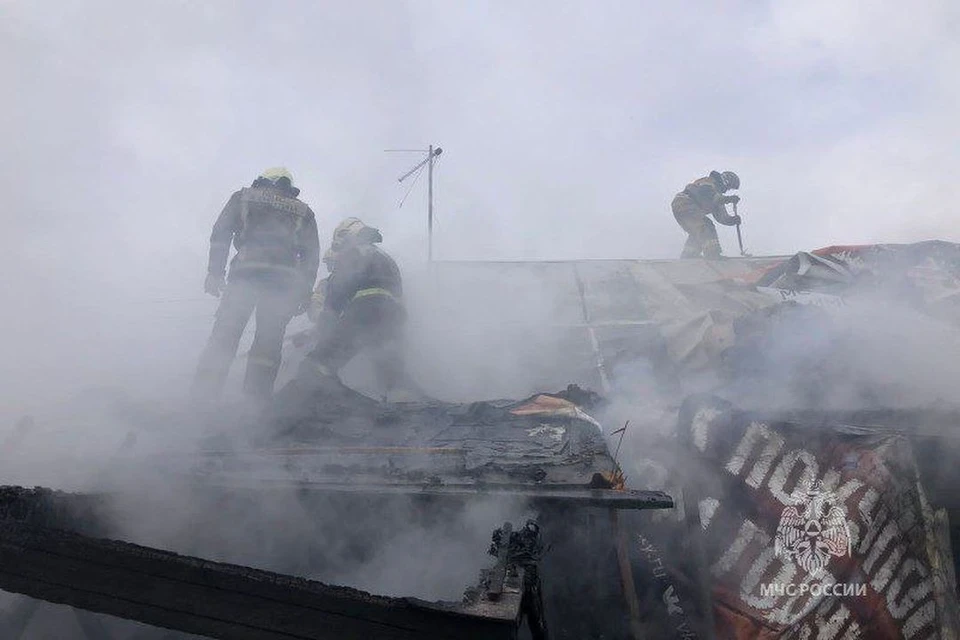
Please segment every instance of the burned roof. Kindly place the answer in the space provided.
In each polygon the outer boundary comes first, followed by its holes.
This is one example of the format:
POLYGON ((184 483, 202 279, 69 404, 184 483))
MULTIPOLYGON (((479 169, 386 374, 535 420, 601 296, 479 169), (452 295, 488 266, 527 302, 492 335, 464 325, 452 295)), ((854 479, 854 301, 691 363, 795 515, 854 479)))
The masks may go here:
POLYGON ((297 413, 286 411, 295 401, 281 392, 275 410, 250 419, 260 429, 253 440, 238 448, 236 428, 209 438, 199 453, 154 456, 156 466, 209 485, 244 487, 293 486, 352 492, 416 492, 440 495, 463 496, 501 492, 521 497, 620 506, 626 508, 672 507, 671 498, 659 492, 625 491, 619 469, 609 451, 603 426, 570 398, 589 403, 593 395, 573 385, 558 393, 538 394, 519 401, 503 400, 468 403, 424 402, 392 404, 377 402, 331 380, 327 387, 296 398, 297 413))
POLYGON ((602 364, 613 379, 618 368, 635 366, 636 361, 664 362, 683 371, 702 369, 714 355, 710 349, 722 350, 724 337, 716 335, 718 325, 729 324, 734 318, 787 301, 801 304, 832 305, 860 292, 886 291, 956 325, 960 322, 960 244, 935 241, 904 245, 835 246, 789 256, 744 257, 715 260, 597 260, 542 262, 440 262, 434 266, 430 292, 411 304, 413 312, 454 325, 457 333, 446 339, 442 331, 431 331, 428 344, 443 343, 435 357, 455 370, 445 384, 465 394, 476 377, 505 388, 558 388, 570 382, 603 391, 602 364), (478 352, 508 352, 498 357, 468 358, 478 352), (459 343, 468 335, 472 352, 459 343))

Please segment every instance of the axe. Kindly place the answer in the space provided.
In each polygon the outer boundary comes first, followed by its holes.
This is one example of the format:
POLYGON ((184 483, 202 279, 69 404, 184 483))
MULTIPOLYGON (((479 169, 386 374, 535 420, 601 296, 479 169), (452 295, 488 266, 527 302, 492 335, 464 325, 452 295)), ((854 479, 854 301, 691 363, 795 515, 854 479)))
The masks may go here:
MULTIPOLYGON (((742 239, 741 228, 739 221, 736 226, 738 240, 740 251, 740 255, 744 257, 751 257, 751 254, 745 252, 742 239)), ((738 217, 737 207, 738 203, 734 202, 733 204, 734 214, 738 217)))

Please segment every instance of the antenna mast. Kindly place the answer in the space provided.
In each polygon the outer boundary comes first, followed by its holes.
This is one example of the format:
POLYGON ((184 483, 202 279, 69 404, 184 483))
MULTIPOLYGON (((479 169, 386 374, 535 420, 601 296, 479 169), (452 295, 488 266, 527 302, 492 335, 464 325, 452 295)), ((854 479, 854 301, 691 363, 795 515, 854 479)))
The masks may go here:
POLYGON ((402 183, 405 179, 418 172, 425 166, 427 167, 428 183, 428 262, 432 262, 433 258, 433 181, 434 167, 436 159, 442 152, 442 148, 431 145, 427 150, 409 150, 405 149, 395 150, 385 150, 388 152, 412 152, 426 153, 427 157, 399 178, 398 182, 402 183))

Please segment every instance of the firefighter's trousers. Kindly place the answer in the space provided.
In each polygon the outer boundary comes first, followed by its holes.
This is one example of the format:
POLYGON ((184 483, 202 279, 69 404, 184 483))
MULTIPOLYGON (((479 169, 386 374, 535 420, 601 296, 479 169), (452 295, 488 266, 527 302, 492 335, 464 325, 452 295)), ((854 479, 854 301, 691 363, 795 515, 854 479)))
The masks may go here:
POLYGON ((402 334, 406 316, 403 306, 392 297, 385 295, 372 295, 357 298, 348 303, 342 314, 327 329, 322 331, 316 346, 306 357, 298 376, 302 378, 311 378, 315 376, 337 376, 340 370, 363 349, 373 349, 379 386, 387 392, 397 389, 405 379, 405 370, 402 346, 402 334))
POLYGON ((255 313, 255 336, 248 356, 243 388, 245 394, 260 399, 270 396, 280 365, 283 340, 287 325, 295 313, 301 301, 301 291, 289 284, 268 279, 246 278, 232 278, 221 299, 211 335, 200 359, 192 391, 194 399, 200 401, 214 399, 220 395, 243 333, 250 318, 255 313))
POLYGON ((675 218, 679 225, 689 234, 680 257, 685 258, 719 258, 721 254, 721 249, 715 225, 712 221, 707 218, 708 212, 704 211, 695 203, 693 199, 684 193, 680 193, 674 199, 671 206, 675 218))

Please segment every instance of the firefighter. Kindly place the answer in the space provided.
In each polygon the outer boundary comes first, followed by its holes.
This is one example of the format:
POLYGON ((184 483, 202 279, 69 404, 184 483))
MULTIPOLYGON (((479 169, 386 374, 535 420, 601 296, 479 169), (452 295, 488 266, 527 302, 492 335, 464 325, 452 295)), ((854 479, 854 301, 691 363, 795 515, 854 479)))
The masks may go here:
POLYGON ((381 232, 352 217, 341 222, 335 230, 330 249, 324 254, 324 261, 331 274, 319 284, 313 296, 308 314, 317 325, 318 337, 316 346, 305 358, 298 372, 297 381, 308 388, 322 383, 323 379, 339 379, 339 370, 364 348, 374 348, 380 387, 387 392, 399 388, 405 381, 401 342, 401 335, 406 316, 402 300, 402 279, 397 263, 376 244, 382 242, 381 232))
POLYGON ((320 255, 317 225, 313 211, 298 198, 299 192, 288 169, 280 167, 266 170, 248 187, 240 189, 232 195, 215 223, 210 239, 208 273, 204 286, 206 293, 221 298, 213 329, 199 363, 192 391, 195 401, 209 401, 219 396, 242 335, 252 313, 256 312, 256 332, 248 357, 243 389, 246 396, 262 401, 271 395, 280 364, 282 344, 287 325, 292 318, 306 310, 319 267, 320 255), (237 248, 230 265, 229 279, 224 279, 231 243, 237 248))
POLYGON ((727 191, 739 189, 740 179, 734 172, 728 171, 721 172, 711 171, 709 175, 698 179, 688 185, 674 197, 671 207, 676 221, 689 234, 680 258, 703 258, 714 259, 721 257, 721 249, 717 234, 716 228, 707 216, 712 215, 721 224, 728 226, 740 225, 741 217, 727 213, 725 205, 738 203, 740 199, 738 195, 724 195, 727 191))

